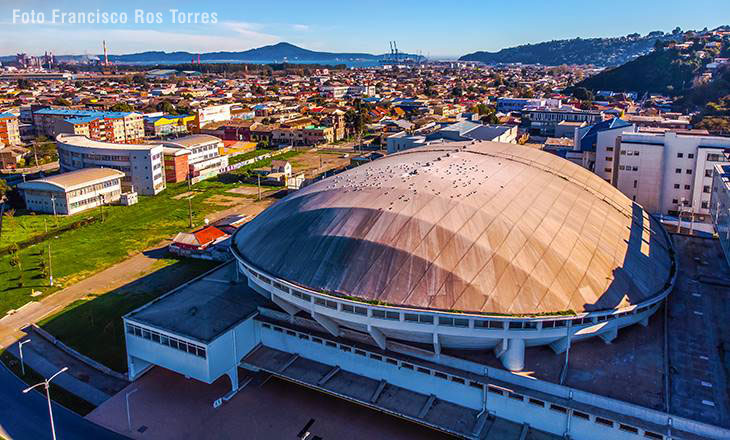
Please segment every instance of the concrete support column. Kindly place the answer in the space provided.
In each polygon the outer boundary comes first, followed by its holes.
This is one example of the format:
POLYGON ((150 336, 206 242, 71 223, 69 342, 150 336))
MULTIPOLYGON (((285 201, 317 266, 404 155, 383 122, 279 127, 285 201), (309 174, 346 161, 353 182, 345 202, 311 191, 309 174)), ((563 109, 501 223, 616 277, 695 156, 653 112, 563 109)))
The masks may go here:
POLYGON ((617 336, 618 332, 618 328, 617 326, 613 326, 613 327, 607 330, 600 334, 599 335, 599 336, 606 344, 610 344, 617 336))
POLYGON ((504 350, 499 358, 505 368, 511 371, 521 371, 524 367, 525 343, 524 339, 510 339, 506 341, 507 345, 506 350, 504 350))
POLYGON ((368 332, 380 349, 385 350, 387 345, 387 340, 383 332, 378 328, 371 325, 367 325, 368 332))
POLYGON ((437 357, 439 357, 441 353, 441 345, 439 335, 438 333, 433 333, 433 344, 434 352, 437 357))
POLYGON ((231 391, 234 392, 238 390, 238 366, 236 365, 230 370, 226 373, 230 379, 231 383, 231 391))

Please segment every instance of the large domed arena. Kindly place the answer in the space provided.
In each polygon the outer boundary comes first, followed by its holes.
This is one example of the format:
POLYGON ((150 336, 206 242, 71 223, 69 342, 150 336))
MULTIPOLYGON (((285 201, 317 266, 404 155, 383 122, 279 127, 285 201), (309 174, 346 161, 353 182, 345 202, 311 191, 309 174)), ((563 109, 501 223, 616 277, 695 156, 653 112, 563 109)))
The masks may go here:
MULTIPOLYGON (((673 246, 659 222, 599 176, 562 158, 526 146, 488 142, 435 144, 391 155, 315 183, 282 199, 236 233, 233 248, 241 270, 257 290, 296 311, 305 310, 334 333, 339 325, 370 332, 376 342, 384 347, 389 337, 417 341, 464 348, 494 348, 500 358, 513 349, 523 354, 525 345, 551 344, 560 352, 566 337, 614 336, 619 327, 646 320, 672 287, 675 270, 673 246), (390 321, 400 321, 401 326, 378 325, 382 313, 391 312, 390 321), (604 322, 600 329, 576 334, 576 329, 604 322), (367 309, 365 315, 349 312, 354 308, 367 309), (433 317, 422 322, 419 314, 433 317)), ((508 369, 521 369, 521 363, 502 359, 508 369)))

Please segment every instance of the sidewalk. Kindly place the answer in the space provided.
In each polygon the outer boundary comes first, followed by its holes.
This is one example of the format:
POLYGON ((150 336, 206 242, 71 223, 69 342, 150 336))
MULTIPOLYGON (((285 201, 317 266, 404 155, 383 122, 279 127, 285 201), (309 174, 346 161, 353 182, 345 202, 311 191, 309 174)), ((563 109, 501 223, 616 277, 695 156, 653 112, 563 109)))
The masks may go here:
POLYGON ((124 285, 131 281, 138 279, 141 275, 151 271, 158 259, 153 256, 166 248, 167 242, 159 248, 140 253, 92 276, 59 291, 37 302, 31 302, 25 305, 12 314, 0 319, 0 348, 8 347, 24 335, 20 330, 28 325, 39 321, 43 318, 90 294, 107 292, 124 285))
MULTIPOLYGON (((102 390, 90 384, 104 382, 103 374, 99 372, 94 373, 89 371, 89 367, 83 367, 80 362, 74 360, 35 333, 29 332, 31 342, 23 345, 23 355, 25 366, 35 371, 44 377, 50 377, 64 367, 70 367, 67 372, 56 377, 54 383, 64 389, 90 403, 97 406, 111 397, 113 390, 102 390)), ((19 348, 17 342, 6 349, 19 359, 19 348)), ((122 381, 118 381, 123 386, 122 381)))

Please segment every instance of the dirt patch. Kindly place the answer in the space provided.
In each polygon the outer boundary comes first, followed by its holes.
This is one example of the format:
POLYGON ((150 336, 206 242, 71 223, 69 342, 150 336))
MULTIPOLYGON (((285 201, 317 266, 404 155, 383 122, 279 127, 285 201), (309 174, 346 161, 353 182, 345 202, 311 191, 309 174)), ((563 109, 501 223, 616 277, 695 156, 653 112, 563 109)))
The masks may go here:
POLYGON ((249 196, 254 196, 258 195, 258 188, 254 187, 245 186, 241 186, 227 191, 225 192, 235 194, 249 196))
POLYGON ((241 199, 237 197, 234 197, 222 195, 215 195, 205 200, 205 202, 209 204, 213 204, 219 206, 230 207, 235 206, 241 203, 241 199))
POLYGON ((184 198, 186 198, 195 194, 195 192, 193 191, 187 191, 189 192, 185 192, 172 197, 175 200, 180 200, 184 198))

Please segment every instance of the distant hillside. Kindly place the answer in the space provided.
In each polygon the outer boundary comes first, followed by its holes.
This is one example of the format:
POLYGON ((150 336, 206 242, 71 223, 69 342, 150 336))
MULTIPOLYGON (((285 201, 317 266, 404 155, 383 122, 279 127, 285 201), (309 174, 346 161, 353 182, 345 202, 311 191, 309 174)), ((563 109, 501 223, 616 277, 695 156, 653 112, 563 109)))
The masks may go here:
MULTIPOLYGON (((364 60, 377 61, 384 56, 364 53, 341 53, 319 52, 306 49, 287 43, 283 42, 276 44, 239 52, 218 52, 204 53, 200 55, 201 61, 266 61, 287 59, 294 61, 325 61, 348 60, 364 60)), ((186 52, 144 52, 144 53, 110 56, 110 61, 123 63, 128 62, 147 62, 151 61, 180 62, 189 61, 193 58, 197 59, 197 54, 186 52)))
POLYGON ((493 52, 482 51, 462 56, 459 60, 466 61, 478 61, 488 64, 513 63, 554 65, 571 64, 591 64, 599 66, 611 66, 623 64, 651 51, 657 40, 666 41, 674 39, 677 34, 666 34, 660 31, 656 31, 642 37, 638 34, 612 38, 604 38, 557 40, 535 44, 522 45, 493 52))
POLYGON ((581 87, 591 90, 631 91, 640 92, 654 92, 672 95, 680 94, 684 90, 692 87, 693 79, 704 66, 703 61, 695 56, 684 58, 680 57, 679 51, 674 49, 665 49, 652 52, 627 63, 619 67, 602 72, 575 85, 576 88, 581 87))
MULTIPOLYGON (((370 61, 378 61, 390 55, 377 55, 365 53, 343 53, 319 52, 306 49, 284 42, 276 44, 238 52, 212 52, 200 54, 200 61, 205 62, 265 62, 280 61, 303 62, 370 61)), ((147 52, 119 55, 112 55, 108 57, 111 62, 119 64, 130 63, 188 63, 193 59, 197 60, 198 53, 180 52, 147 51, 147 52)), ((89 56, 79 55, 60 55, 56 57, 59 61, 81 61, 89 56)), ((11 62, 15 60, 15 56, 0 57, 0 62, 11 62)), ((404 57, 415 57, 415 55, 400 54, 404 57)), ((104 55, 91 55, 92 58, 100 58, 104 55)))

